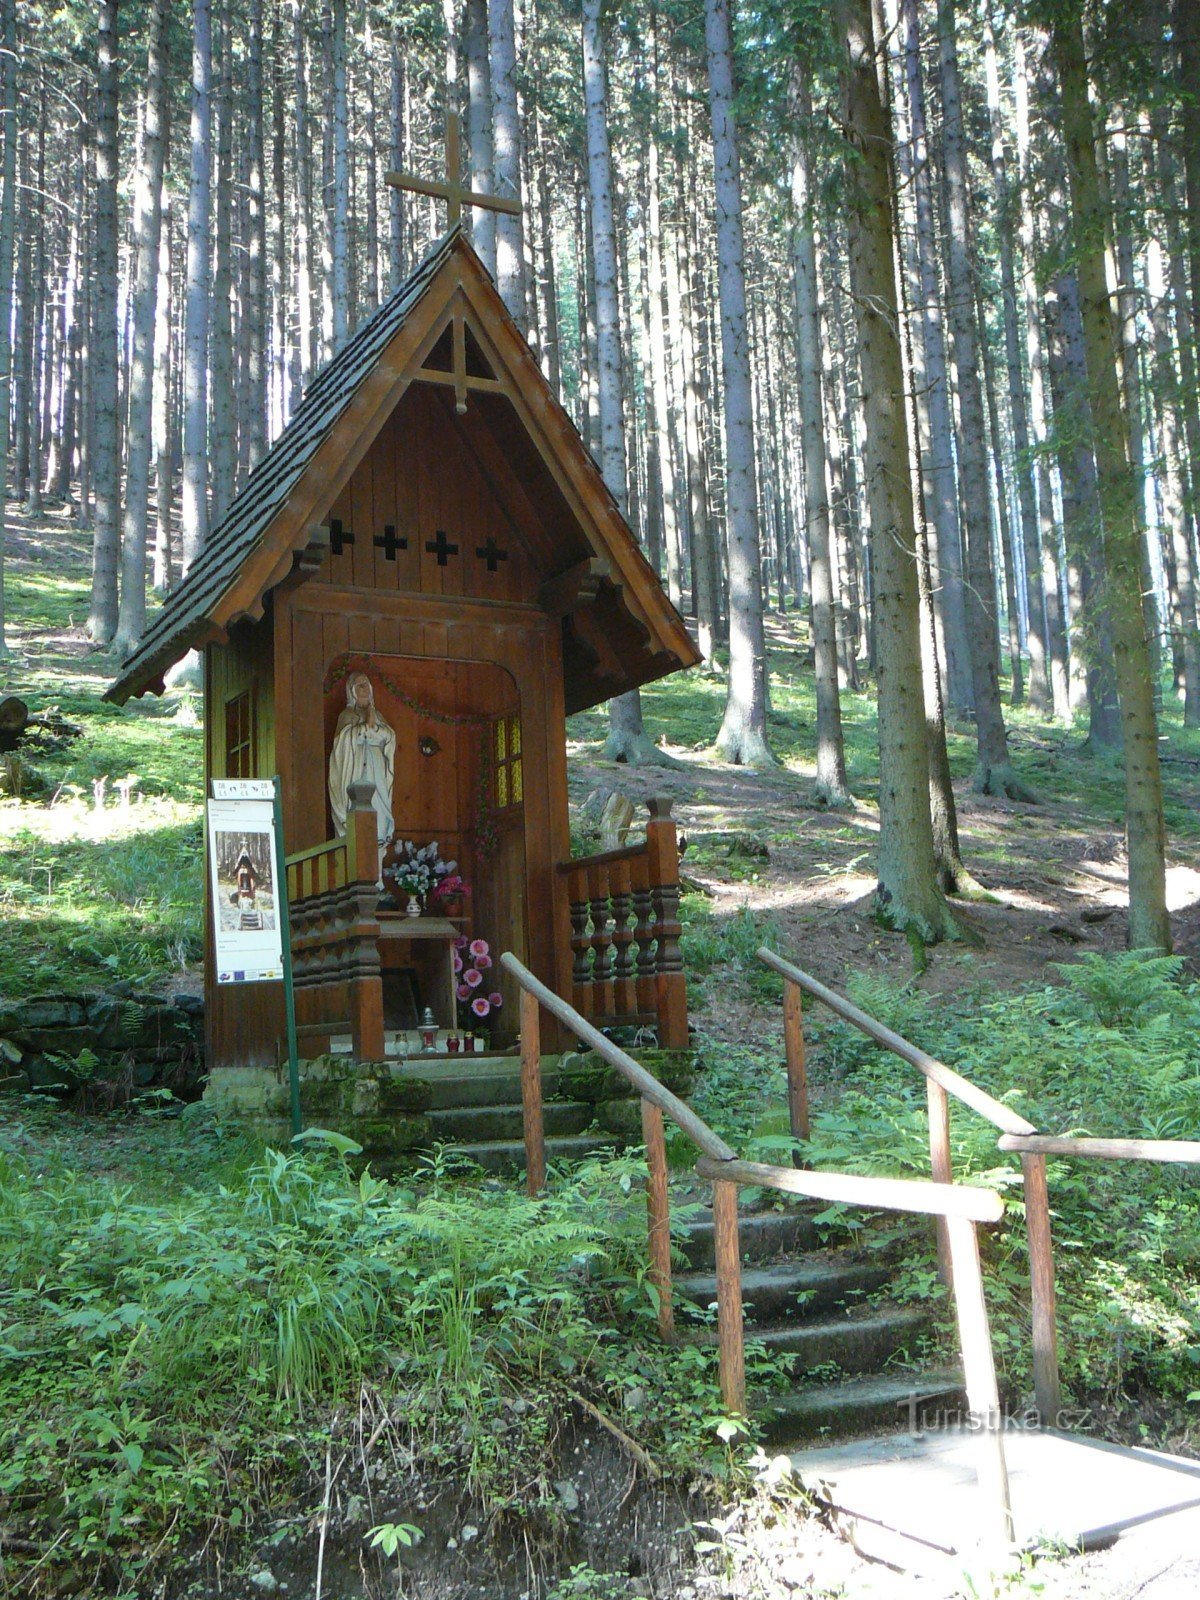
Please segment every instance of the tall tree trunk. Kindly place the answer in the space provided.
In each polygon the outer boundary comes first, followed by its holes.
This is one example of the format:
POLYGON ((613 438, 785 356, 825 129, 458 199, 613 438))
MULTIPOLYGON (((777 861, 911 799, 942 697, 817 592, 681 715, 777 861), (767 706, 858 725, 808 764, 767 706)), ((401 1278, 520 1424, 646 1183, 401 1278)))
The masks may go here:
POLYGON ((729 0, 705 0, 705 24, 714 161, 725 440, 726 519, 729 584, 730 662, 727 702, 715 749, 723 759, 748 766, 766 766, 775 762, 766 737, 767 692, 750 361, 746 307, 739 143, 735 119, 733 49, 729 0))
MULTIPOLYGON (((1028 692, 1030 707, 1045 714, 1053 705, 1049 677, 1034 464, 1030 449, 1029 420, 1022 360, 1013 230, 1016 215, 1010 197, 999 79, 990 13, 985 15, 985 65, 991 132, 991 157, 1001 274, 1003 328, 1007 385, 1024 566, 1026 610, 1026 641, 1030 664, 1028 692)), ((1016 704, 1016 673, 1014 668, 1014 700, 1016 704)))
POLYGON ((0 0, 0 104, 3 114, 3 161, 0 177, 3 186, 0 192, 0 660, 8 656, 4 576, 7 505, 6 484, 9 450, 12 348, 11 331, 17 172, 17 73, 16 0, 0 0))
MULTIPOLYGON (((797 361, 804 474, 805 519, 810 555, 810 583, 817 705, 817 754, 816 797, 821 804, 840 807, 852 804, 845 764, 839 693, 835 601, 830 552, 830 526, 822 387, 818 276, 810 161, 803 130, 795 140, 792 173, 792 200, 795 213, 792 244, 797 316, 797 361)), ((812 123, 810 88, 803 68, 793 63, 791 90, 795 115, 802 130, 812 123)))
POLYGON ((152 441, 156 509, 153 578, 154 592, 161 597, 168 593, 172 584, 172 550, 171 527, 173 481, 172 331, 173 323, 171 268, 172 254, 171 219, 169 190, 164 182, 158 264, 157 312, 154 339, 154 378, 152 441))
POLYGON ((1038 237, 1031 188, 1027 74, 1020 30, 1014 30, 1015 89, 1020 209, 1019 223, 1025 303, 1026 351, 1030 374, 1029 403, 1032 443, 1036 453, 1039 547, 1053 711, 1056 718, 1068 722, 1071 715, 1067 635, 1062 606, 1057 525, 1055 520, 1048 443, 1048 415, 1046 362, 1036 269, 1038 237))
POLYGON ((936 226, 916 0, 900 0, 904 37, 906 96, 912 156, 912 184, 918 276, 919 317, 913 358, 919 362, 917 396, 924 497, 931 525, 931 584, 940 615, 948 700, 957 711, 969 711, 974 703, 967 624, 953 439, 952 400, 948 375, 941 292, 938 270, 936 226))
MULTIPOLYGON (((1011 521, 1009 493, 1004 470, 1004 450, 1001 413, 996 390, 994 362, 988 342, 986 322, 981 304, 978 308, 979 345, 985 391, 986 409, 991 446, 990 451, 996 520, 995 548, 1002 567, 1003 592, 1009 639, 1012 690, 1011 703, 1016 706, 1023 703, 1025 691, 1020 641, 1020 621, 1017 594, 1017 565, 1011 521)), ((997 601, 1001 591, 997 584, 997 601)))
POLYGON ((309 124, 307 57, 303 24, 302 0, 291 0, 294 56, 295 173, 296 195, 297 273, 296 292, 302 386, 306 389, 319 363, 317 326, 313 306, 313 264, 312 221, 314 204, 311 136, 309 124))
POLYGON ((182 569, 185 575, 208 539, 208 307, 211 303, 208 276, 208 237, 211 176, 211 132, 213 128, 213 23, 210 0, 195 0, 192 36, 192 149, 187 207, 187 283, 184 302, 184 497, 182 501, 182 569))
MULTIPOLYGON (((493 190, 493 106, 488 46, 488 0, 466 0, 465 41, 467 84, 467 128, 472 188, 477 192, 487 193, 493 190)), ((497 270, 496 241, 496 213, 487 209, 472 209, 470 226, 473 246, 489 273, 495 278, 497 270)))
POLYGON ((240 446, 247 472, 252 472, 266 452, 267 376, 267 332, 266 297, 267 272, 264 178, 265 160, 263 80, 263 0, 250 0, 247 61, 246 134, 247 177, 246 211, 247 229, 244 275, 245 326, 242 331, 245 359, 245 392, 242 397, 241 418, 244 435, 240 446))
POLYGON ((333 164, 332 217, 332 343, 334 353, 342 347, 349 335, 351 290, 349 264, 350 187, 349 164, 346 9, 345 0, 332 0, 331 70, 332 80, 333 164))
MULTIPOLYGON (((399 28, 393 26, 390 53, 390 86, 389 109, 391 164, 394 171, 404 170, 406 155, 405 126, 405 57, 399 28)), ((389 287, 393 295, 404 282, 405 254, 404 193, 392 185, 389 189, 389 287)))
POLYGON ((39 70, 38 112, 36 128, 37 150, 31 210, 27 225, 33 238, 33 265, 30 286, 32 339, 28 407, 28 464, 25 511, 30 518, 40 518, 42 511, 41 473, 43 438, 42 394, 47 337, 46 316, 47 295, 45 173, 47 106, 45 64, 39 70))
MULTIPOLYGON (((508 198, 521 199, 520 138, 513 0, 488 0, 489 48, 494 124, 494 177, 497 193, 508 198)), ((521 216, 497 212, 495 226, 497 259, 496 278, 501 297, 520 327, 527 320, 521 216)))
MULTIPOLYGON (((1175 0, 1174 29, 1179 55, 1179 91, 1178 98, 1182 136, 1184 178, 1186 194, 1186 235, 1191 294, 1192 343, 1196 358, 1200 363, 1200 92, 1197 87, 1200 83, 1200 4, 1195 0, 1175 0)), ((1200 465, 1193 463, 1193 474, 1200 470, 1200 465)))
POLYGON ((167 0, 153 0, 148 19, 147 66, 141 124, 140 153, 134 195, 133 241, 135 260, 132 275, 132 356, 130 365, 126 457, 125 507, 122 534, 120 607, 114 649, 126 655, 136 647, 145 629, 149 475, 151 462, 155 332, 162 212, 161 203, 168 128, 168 111, 166 21, 167 0))
POLYGON ((1197 581, 1191 517, 1187 506, 1179 422, 1180 386, 1176 367, 1163 252, 1158 240, 1152 237, 1148 244, 1148 282, 1155 368, 1154 388, 1159 401, 1162 468, 1160 479, 1167 539, 1175 568, 1178 606, 1177 643, 1182 658, 1185 726, 1200 726, 1200 631, 1197 613, 1197 581))
POLYGON ((117 0, 100 0, 96 90, 96 160, 92 356, 93 460, 95 515, 91 608, 88 623, 89 635, 97 644, 108 647, 116 630, 118 601, 117 585, 120 532, 120 448, 118 378, 118 325, 117 314, 118 252, 118 12, 117 0))
POLYGON ((999 639, 995 600, 995 573, 990 550, 985 424, 975 326, 969 193, 956 42, 954 0, 937 0, 938 36, 942 89, 946 208, 946 255, 954 356, 957 371, 960 419, 959 444, 960 479, 967 576, 966 605, 977 735, 976 787, 983 792, 1025 800, 1035 798, 1014 772, 1010 760, 998 682, 999 639))
POLYGON ((366 260, 364 310, 368 315, 378 308, 380 298, 379 285, 378 157, 378 119, 375 47, 370 5, 363 8, 363 69, 366 80, 365 104, 366 108, 365 142, 366 170, 366 260))
POLYGON ((881 920, 927 941, 954 933, 954 925, 939 885, 929 804, 929 760, 922 680, 915 518, 912 498, 895 273, 895 248, 889 162, 891 131, 881 94, 870 0, 839 0, 839 23, 846 44, 844 125, 853 158, 848 197, 850 274, 863 375, 866 446, 864 461, 871 504, 871 536, 876 614, 880 758, 880 820, 877 907, 881 920))
MULTIPOLYGON (((613 180, 607 117, 608 98, 604 35, 600 20, 601 0, 584 0, 582 11, 582 55, 586 125, 587 169, 595 284, 598 397, 599 401, 599 461, 605 481, 623 515, 627 508, 627 491, 617 250, 613 205, 613 180)), ((660 754, 643 730, 639 693, 635 690, 610 702, 610 731, 603 751, 608 759, 638 763, 659 760, 660 754)))
POLYGON ((672 423, 664 296, 669 293, 666 285, 662 235, 660 162, 658 125, 657 19, 652 6, 650 47, 653 78, 648 88, 650 100, 644 158, 646 178, 646 245, 648 312, 647 322, 652 406, 652 428, 656 439, 661 491, 663 541, 666 574, 674 573, 673 589, 677 599, 681 596, 682 548, 676 497, 677 479, 674 458, 675 435, 672 423))
POLYGON ((213 409, 210 436, 211 519, 214 526, 220 525, 233 498, 236 475, 237 448, 232 313, 232 209, 233 107, 230 29, 227 21, 221 28, 221 52, 217 147, 217 173, 210 357, 211 392, 222 399, 213 409))
POLYGON ((271 244, 270 293, 271 306, 270 397, 269 430, 272 441, 281 433, 289 412, 289 368, 287 298, 289 267, 289 239, 286 178, 288 146, 285 109, 286 56, 283 48, 282 5, 277 2, 272 11, 271 39, 272 125, 271 145, 273 226, 271 244))
POLYGON ((1096 157, 1081 15, 1075 7, 1056 12, 1051 31, 1052 51, 1062 95, 1062 133, 1066 147, 1100 497, 1107 596, 1124 746, 1126 839, 1129 868, 1129 941, 1131 948, 1169 951, 1171 940, 1165 893, 1165 827, 1151 664, 1142 603, 1142 558, 1134 504, 1135 487, 1130 458, 1127 422, 1122 410, 1104 258, 1104 213, 1096 157))

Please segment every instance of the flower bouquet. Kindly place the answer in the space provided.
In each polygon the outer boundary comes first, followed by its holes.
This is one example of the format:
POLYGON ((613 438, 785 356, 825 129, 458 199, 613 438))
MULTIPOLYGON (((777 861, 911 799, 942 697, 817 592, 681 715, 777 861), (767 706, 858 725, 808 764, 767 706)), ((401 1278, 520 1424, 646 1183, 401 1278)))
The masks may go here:
POLYGON ((463 1027, 482 1035, 490 1031, 491 1018, 504 1004, 500 991, 489 989, 493 964, 487 941, 481 938, 469 940, 463 935, 455 940, 453 962, 456 984, 456 995, 463 1027))
POLYGON ((452 881, 456 887, 449 892, 462 893, 466 885, 457 873, 457 861, 444 862, 438 853, 439 848, 437 840, 418 848, 411 839, 397 843, 395 859, 384 871, 384 877, 391 880, 398 898, 407 900, 407 915, 419 917, 425 904, 437 898, 442 885, 452 881))

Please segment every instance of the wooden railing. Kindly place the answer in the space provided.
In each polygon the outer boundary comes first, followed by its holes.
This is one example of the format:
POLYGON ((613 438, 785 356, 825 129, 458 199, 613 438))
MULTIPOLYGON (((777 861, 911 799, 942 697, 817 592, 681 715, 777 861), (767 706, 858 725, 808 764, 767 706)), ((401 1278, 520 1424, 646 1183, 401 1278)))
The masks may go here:
POLYGON ((680 949, 678 840, 668 798, 650 799, 645 842, 560 863, 557 870, 566 881, 571 923, 572 995, 576 1011, 600 1025, 653 1024, 663 1048, 684 1049, 688 1042, 686 987, 680 949))
MULTIPOLYGON (((784 979, 784 1035, 792 1136, 802 1142, 811 1136, 800 993, 804 991, 897 1056, 918 1068, 926 1078, 932 1178, 939 1183, 951 1183, 949 1099, 952 1095, 1000 1130, 999 1149, 1020 1155, 1030 1267, 1035 1400, 1042 1420, 1053 1427, 1061 1409, 1061 1385, 1058 1352, 1055 1273, 1046 1163, 1048 1156, 1143 1160, 1200 1165, 1200 1142, 1064 1137, 1040 1134, 1027 1120, 800 969, 764 947, 757 952, 761 960, 784 979)), ((944 1281, 952 1282, 957 1263, 948 1218, 938 1222, 939 1260, 944 1281)))
POLYGON ((520 986, 521 1083, 528 1192, 540 1196, 547 1180, 541 1085, 540 1010, 545 1009, 569 1032, 620 1072, 640 1095, 648 1171, 647 1204, 649 1278, 657 1293, 659 1329, 665 1340, 674 1338, 668 1173, 663 1117, 669 1116, 699 1150, 696 1172, 712 1182, 717 1305, 717 1330, 722 1398, 730 1412, 745 1414, 746 1400, 738 1209, 738 1185, 763 1186, 828 1202, 936 1216, 946 1226, 966 1391, 979 1450, 977 1468, 988 1540, 1004 1547, 1012 1542, 1011 1508, 996 1376, 978 1249, 977 1225, 1001 1220, 1003 1201, 994 1191, 949 1183, 808 1172, 743 1161, 697 1114, 569 1004, 544 985, 510 952, 500 962, 520 986))
POLYGON ((286 857, 298 1035, 309 1045, 327 1048, 331 1035, 349 1032, 356 1061, 384 1060, 383 1000, 379 958, 377 818, 371 803, 372 784, 350 784, 346 835, 286 857))

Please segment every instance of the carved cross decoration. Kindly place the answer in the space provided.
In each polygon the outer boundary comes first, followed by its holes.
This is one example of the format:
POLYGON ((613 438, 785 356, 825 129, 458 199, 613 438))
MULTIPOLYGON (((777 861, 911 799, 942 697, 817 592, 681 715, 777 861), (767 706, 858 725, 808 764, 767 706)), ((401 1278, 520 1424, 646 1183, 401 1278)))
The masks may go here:
POLYGON ((508 559, 508 552, 498 547, 493 536, 489 536, 485 545, 476 549, 476 557, 486 562, 488 573, 495 573, 498 569, 499 562, 508 559))
POLYGON ((449 542, 444 531, 438 530, 435 539, 427 541, 425 547, 427 553, 436 555, 438 567, 445 567, 448 563, 448 555, 458 555, 459 548, 457 544, 449 542))
POLYGON ((376 535, 373 540, 374 546, 383 550, 386 560, 395 562, 397 550, 406 550, 408 546, 408 539, 402 536, 398 537, 394 525, 386 524, 382 535, 376 535))
POLYGON ((353 532, 344 527, 340 519, 330 519, 329 528, 331 554, 335 556, 340 555, 345 547, 353 545, 355 541, 353 532))
POLYGON ((404 190, 445 200, 448 208, 448 220, 451 226, 460 222, 463 206, 483 208, 515 215, 521 212, 520 200, 472 191, 463 181, 460 118, 456 113, 449 113, 446 120, 446 182, 432 182, 419 179, 397 172, 387 172, 385 181, 388 185, 404 190))

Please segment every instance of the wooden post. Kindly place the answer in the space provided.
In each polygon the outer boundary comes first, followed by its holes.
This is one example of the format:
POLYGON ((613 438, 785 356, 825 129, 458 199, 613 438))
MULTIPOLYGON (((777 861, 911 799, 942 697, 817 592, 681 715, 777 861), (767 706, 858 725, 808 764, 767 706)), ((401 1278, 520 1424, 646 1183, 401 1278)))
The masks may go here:
MULTIPOLYGON (((943 1183, 951 1183, 953 1178, 950 1148, 949 1113, 949 1100, 945 1089, 931 1078, 926 1078, 931 1170, 933 1181, 943 1183)), ((937 1222, 937 1246, 940 1278, 948 1289, 953 1285, 952 1256, 946 1218, 938 1217, 937 1222)))
POLYGON ((1042 1426, 1056 1426, 1061 1406, 1061 1394, 1057 1345, 1055 1272, 1049 1206, 1045 1155, 1022 1154, 1027 1235, 1030 1260, 1035 1396, 1042 1426))
POLYGON ((546 1164, 540 1070, 540 1027, 539 1004, 536 997, 522 987, 520 994, 520 1010, 521 1084, 527 1191, 532 1198, 538 1196, 546 1185, 546 1164))
POLYGON ((978 1442, 977 1472, 982 1501, 981 1531, 984 1544, 992 1548, 1008 1548, 1013 1542, 1013 1525, 1001 1414, 975 1224, 963 1216, 945 1218, 952 1260, 955 1303, 971 1426, 978 1442))
POLYGON ((745 1415, 745 1371, 737 1185, 727 1180, 715 1180, 713 1186, 714 1237, 718 1317, 718 1340, 721 1393, 726 1409, 733 1414, 745 1415))
POLYGON ((807 1142, 810 1137, 810 1125, 802 1012, 802 997, 800 989, 795 983, 784 980, 784 1024, 790 1124, 793 1138, 807 1142))
POLYGON ((659 1107, 643 1096, 641 1101, 642 1123, 648 1170, 647 1193, 647 1212, 650 1277, 658 1296, 657 1320, 661 1336, 668 1341, 675 1335, 672 1295, 668 1173, 663 1114, 659 1107))
POLYGON ((671 800, 656 796, 647 802, 649 812, 646 839, 650 885, 655 914, 656 958, 656 996, 659 1024, 659 1041, 662 1048, 683 1050, 689 1047, 686 988, 679 943, 682 930, 679 920, 679 867, 677 829, 671 814, 671 800))

